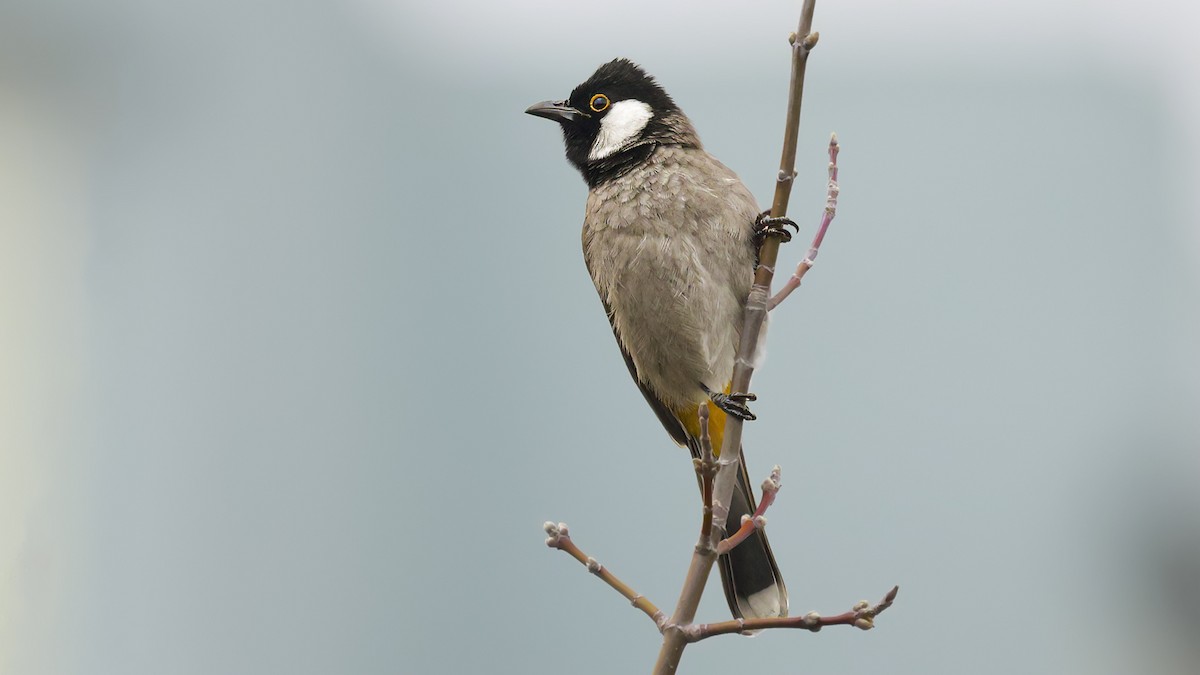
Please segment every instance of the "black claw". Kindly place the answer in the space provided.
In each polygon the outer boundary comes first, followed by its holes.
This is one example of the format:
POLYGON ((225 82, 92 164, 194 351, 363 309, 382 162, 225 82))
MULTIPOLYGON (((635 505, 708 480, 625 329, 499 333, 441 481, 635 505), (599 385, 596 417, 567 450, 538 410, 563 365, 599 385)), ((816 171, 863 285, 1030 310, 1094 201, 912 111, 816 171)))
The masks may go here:
POLYGON ((760 241, 767 236, 774 236, 779 237, 782 243, 786 243, 792 239, 792 233, 785 228, 792 227, 796 232, 800 231, 798 225, 790 219, 785 217, 770 217, 770 211, 765 211, 758 215, 755 221, 755 232, 756 236, 760 241))
POLYGON ((728 414, 738 418, 744 421, 751 421, 756 419, 756 416, 751 412, 746 404, 733 399, 733 398, 724 394, 713 394, 712 399, 716 406, 728 414))
POLYGON ((798 225, 793 221, 785 216, 775 217, 770 217, 770 210, 766 210, 756 216, 756 225, 784 225, 792 227, 798 233, 799 229, 798 225))
POLYGON ((726 394, 712 391, 706 386, 702 384, 702 388, 717 407, 728 414, 745 421, 757 420, 756 416, 751 412, 745 402, 757 400, 753 393, 742 393, 726 394))

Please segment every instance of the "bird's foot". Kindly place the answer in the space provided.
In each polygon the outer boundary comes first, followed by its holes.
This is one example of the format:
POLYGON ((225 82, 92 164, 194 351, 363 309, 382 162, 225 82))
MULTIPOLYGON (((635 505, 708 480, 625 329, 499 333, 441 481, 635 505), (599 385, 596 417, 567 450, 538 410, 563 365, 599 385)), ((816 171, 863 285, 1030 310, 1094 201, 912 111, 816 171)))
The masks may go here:
POLYGON ((703 389, 713 403, 720 409, 726 413, 745 421, 751 421, 756 419, 756 415, 752 413, 746 404, 751 401, 755 401, 757 397, 751 393, 733 393, 729 394, 711 391, 707 386, 701 385, 703 389))
POLYGON ((792 227, 797 233, 799 229, 797 223, 786 217, 771 217, 769 210, 761 213, 757 216, 754 226, 755 236, 759 244, 768 236, 777 236, 784 244, 792 239, 792 233, 788 231, 786 227, 792 227))

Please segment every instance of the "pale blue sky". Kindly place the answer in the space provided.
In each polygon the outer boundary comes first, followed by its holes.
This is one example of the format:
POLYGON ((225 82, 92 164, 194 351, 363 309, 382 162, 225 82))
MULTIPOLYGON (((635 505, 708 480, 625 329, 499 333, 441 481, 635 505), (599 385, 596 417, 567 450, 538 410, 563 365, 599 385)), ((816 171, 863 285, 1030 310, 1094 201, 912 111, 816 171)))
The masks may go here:
MULTIPOLYGON (((175 3, 39 1, 0 8, 0 666, 4 674, 623 672, 649 670, 659 640, 649 623, 570 560, 542 546, 542 521, 568 521, 579 544, 661 605, 671 606, 695 535, 696 493, 686 454, 671 445, 628 378, 583 266, 578 239, 586 188, 566 162, 554 126, 520 113, 532 102, 565 95, 600 63, 620 54, 642 62, 688 111, 706 144, 766 202, 776 169, 788 64, 785 42, 800 3, 603 3, 179 2, 175 3)), ((1152 4, 898 2, 819 2, 821 42, 810 63, 793 217, 815 223, 824 196, 824 144, 835 129, 843 142, 841 208, 816 269, 775 319, 746 452, 756 475, 782 463, 785 486, 769 524, 795 612, 837 612, 900 583, 900 601, 874 630, 714 639, 687 652, 682 673, 789 666, 822 673, 1194 673, 1200 435, 1198 171, 1196 9, 1152 4), (1128 626, 1115 616, 1168 617, 1128 626)), ((726 617, 718 591, 705 598, 703 620, 726 617)))

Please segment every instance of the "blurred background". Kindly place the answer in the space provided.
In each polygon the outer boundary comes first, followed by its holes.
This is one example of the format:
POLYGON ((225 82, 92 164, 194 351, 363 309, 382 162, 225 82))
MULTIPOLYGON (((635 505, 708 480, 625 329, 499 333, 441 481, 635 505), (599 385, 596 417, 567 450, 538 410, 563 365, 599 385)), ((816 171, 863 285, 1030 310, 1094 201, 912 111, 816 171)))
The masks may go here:
MULTIPOLYGON (((697 532, 698 502, 687 454, 673 447, 629 380, 581 261, 579 237, 586 187, 565 161, 555 125, 521 114, 533 101, 563 97, 605 60, 627 55, 655 74, 692 118, 709 148, 769 204, 782 132, 789 50, 801 2, 611 1, 602 5, 515 2, 10 0, 0 6, 0 671, 6 674, 648 672, 660 639, 649 623, 567 557, 543 547, 542 521, 568 521, 579 545, 663 607, 672 607, 697 532)), ((873 631, 777 632, 708 641, 688 649, 681 673, 793 669, 822 673, 1195 673, 1200 655, 1200 358, 1200 86, 1199 9, 1176 2, 820 1, 815 18, 822 40, 810 60, 792 216, 808 226, 780 259, 798 261, 823 205, 827 134, 841 138, 841 206, 816 268, 775 318, 746 451, 755 475, 783 464, 785 489, 770 516, 772 541, 791 590, 793 612, 839 613, 900 583, 900 600, 873 631)), ((702 621, 727 617, 715 584, 701 608, 702 621)))

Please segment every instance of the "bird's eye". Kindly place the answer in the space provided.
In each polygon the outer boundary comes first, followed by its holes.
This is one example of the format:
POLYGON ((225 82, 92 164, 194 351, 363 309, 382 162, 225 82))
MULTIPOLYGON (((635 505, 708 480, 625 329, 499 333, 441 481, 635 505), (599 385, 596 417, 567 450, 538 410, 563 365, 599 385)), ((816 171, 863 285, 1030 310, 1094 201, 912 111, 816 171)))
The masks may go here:
POLYGON ((590 108, 595 112, 601 112, 608 108, 610 104, 608 97, 602 94, 595 94, 590 100, 590 108))

